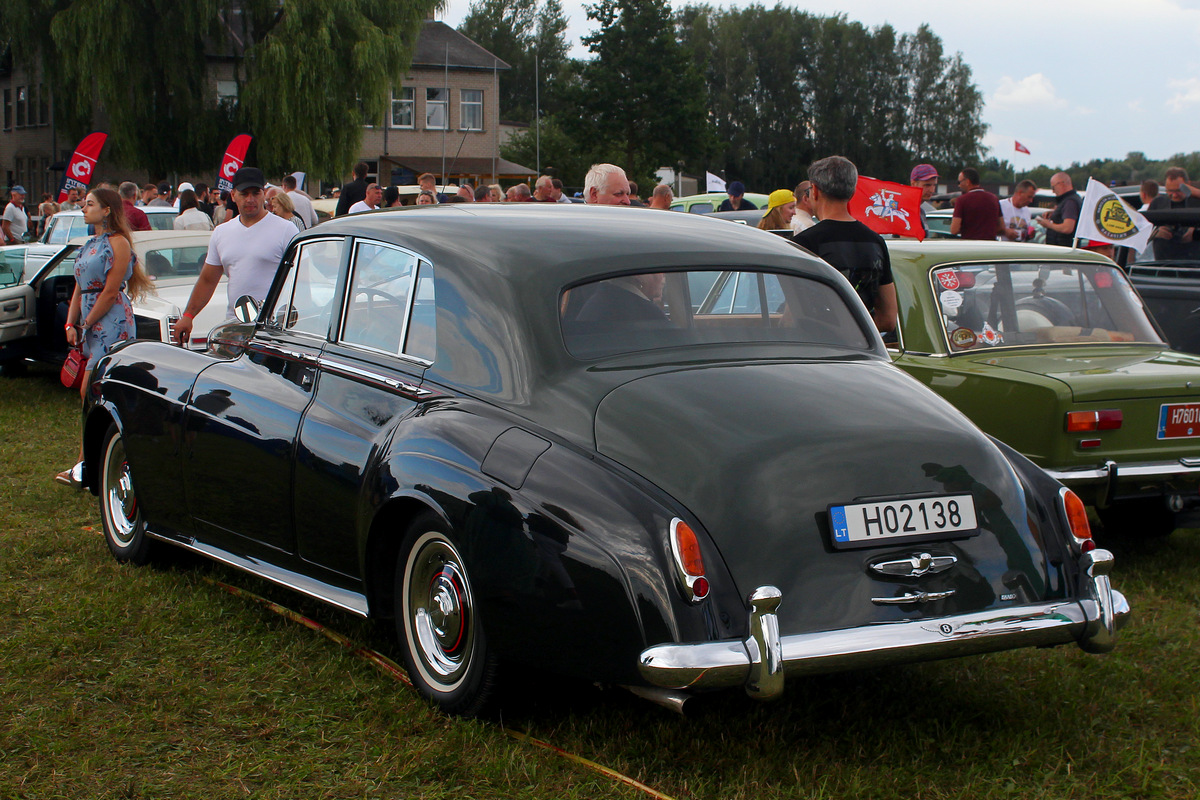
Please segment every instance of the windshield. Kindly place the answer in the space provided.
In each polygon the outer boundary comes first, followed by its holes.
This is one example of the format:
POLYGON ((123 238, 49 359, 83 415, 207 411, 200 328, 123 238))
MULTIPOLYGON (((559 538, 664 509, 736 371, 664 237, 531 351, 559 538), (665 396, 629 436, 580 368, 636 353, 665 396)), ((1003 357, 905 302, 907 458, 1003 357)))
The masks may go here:
POLYGON ((566 349, 576 357, 587 358, 673 347, 728 343, 776 342, 821 344, 865 350, 871 343, 845 301, 833 288, 818 281, 789 274, 756 271, 706 270, 627 274, 564 290, 559 307, 566 349))
POLYGON ((1073 263, 1019 263, 975 264, 936 269, 930 277, 938 302, 951 353, 1007 346, 1110 342, 1161 342, 1138 296, 1122 272, 1113 265, 1073 263))

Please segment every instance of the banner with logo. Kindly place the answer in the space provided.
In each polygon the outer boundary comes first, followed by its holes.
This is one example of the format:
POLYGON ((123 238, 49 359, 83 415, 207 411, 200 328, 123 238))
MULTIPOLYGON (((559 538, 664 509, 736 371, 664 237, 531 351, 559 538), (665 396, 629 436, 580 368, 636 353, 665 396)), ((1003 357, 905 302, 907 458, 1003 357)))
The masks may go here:
POLYGON ((216 183, 216 188, 220 191, 227 192, 232 190, 232 179, 234 175, 243 165, 249 147, 253 137, 248 134, 240 134, 231 141, 225 153, 220 166, 216 183))
POLYGON ((923 240, 926 234, 921 221, 920 210, 923 192, 921 188, 859 176, 856 191, 848 206, 848 211, 853 217, 881 235, 891 234, 923 240))
POLYGON ((1030 150, 1025 146, 1021 142, 1014 140, 1015 144, 1015 151, 1021 153, 1026 154, 1030 154, 1030 150))
POLYGON ((68 191, 73 188, 86 192, 95 169, 96 163, 107 138, 107 133, 101 132, 94 132, 87 135, 80 143, 73 154, 68 164, 64 178, 58 194, 57 202, 62 203, 66 201, 68 191))
POLYGON ((1088 239, 1132 248, 1137 251, 1143 250, 1147 245, 1153 232, 1153 227, 1146 218, 1126 203, 1107 187, 1095 179, 1089 178, 1087 189, 1083 202, 1075 234, 1076 239, 1088 239))
POLYGON ((718 176, 710 172, 706 172, 706 192, 719 192, 726 191, 726 182, 718 176))

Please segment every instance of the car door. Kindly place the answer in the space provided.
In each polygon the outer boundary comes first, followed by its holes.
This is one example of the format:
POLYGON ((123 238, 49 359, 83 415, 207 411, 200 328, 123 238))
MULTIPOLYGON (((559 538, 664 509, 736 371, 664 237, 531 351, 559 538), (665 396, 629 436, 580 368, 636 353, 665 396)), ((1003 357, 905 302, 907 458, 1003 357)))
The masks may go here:
POLYGON ((430 392, 421 388, 422 375, 434 357, 434 316, 432 267, 413 252, 382 242, 359 240, 354 244, 346 290, 336 336, 319 358, 316 397, 305 414, 296 451, 294 506, 299 552, 305 561, 341 575, 356 577, 361 573, 357 540, 363 507, 373 502, 363 492, 375 454, 385 447, 392 431, 430 392))
POLYGON ((266 325, 261 323, 239 358, 216 362, 203 370, 196 379, 186 410, 185 479, 187 501, 199 537, 241 553, 271 555, 296 551, 291 505, 293 460, 300 419, 314 396, 318 358, 327 338, 334 303, 335 289, 344 254, 344 239, 338 238, 307 240, 290 252, 284 263, 285 276, 266 325))
MULTIPOLYGON (((0 348, 4 348, 11 343, 30 336, 35 332, 34 323, 34 291, 24 280, 24 272, 26 247, 14 247, 0 248, 0 348)), ((0 349, 0 358, 3 358, 3 349, 0 349)))

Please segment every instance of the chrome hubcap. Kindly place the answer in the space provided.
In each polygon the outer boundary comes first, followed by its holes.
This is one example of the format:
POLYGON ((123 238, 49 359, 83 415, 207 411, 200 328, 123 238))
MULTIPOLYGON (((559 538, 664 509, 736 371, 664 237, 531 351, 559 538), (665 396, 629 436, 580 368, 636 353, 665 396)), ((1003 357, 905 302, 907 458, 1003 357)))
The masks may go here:
POLYGON ((423 535, 418 541, 409 557, 405 588, 406 598, 406 623, 414 653, 420 662, 419 667, 429 681, 450 689, 461 680, 469 664, 472 650, 473 607, 469 584, 461 567, 461 559, 451 544, 440 534, 431 532, 423 535))
POLYGON ((137 499, 132 484, 131 476, 121 440, 117 438, 111 442, 106 456, 104 470, 105 514, 109 530, 115 541, 122 546, 129 546, 133 541, 137 530, 138 516, 137 499))

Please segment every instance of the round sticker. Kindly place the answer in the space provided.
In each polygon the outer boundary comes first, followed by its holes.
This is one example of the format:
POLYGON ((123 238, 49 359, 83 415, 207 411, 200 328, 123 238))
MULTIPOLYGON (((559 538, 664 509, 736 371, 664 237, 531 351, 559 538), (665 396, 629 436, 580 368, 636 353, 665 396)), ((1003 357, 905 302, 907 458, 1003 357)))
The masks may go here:
POLYGON ((947 290, 957 290, 960 286, 960 282, 957 273, 953 270, 946 270, 936 273, 938 281, 943 288, 947 290))
POLYGON ((1139 231, 1137 227, 1122 201, 1114 194, 1110 194, 1101 199, 1094 211, 1094 222, 1096 226, 1103 234, 1111 239, 1122 240, 1132 237, 1139 231))
POLYGON ((954 346, 963 349, 967 349, 975 345, 977 341, 977 337, 973 330, 966 328, 958 328, 951 333, 951 341, 954 346))
POLYGON ((940 296, 940 301, 944 310, 949 311, 959 308, 963 302, 963 296, 960 292, 946 290, 942 292, 940 296))

